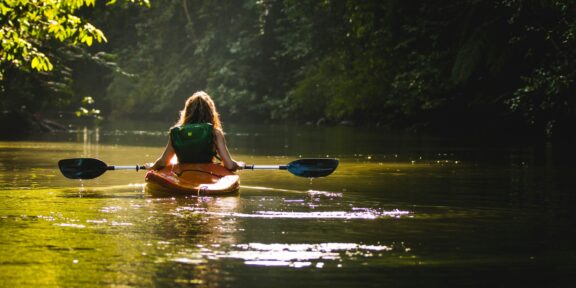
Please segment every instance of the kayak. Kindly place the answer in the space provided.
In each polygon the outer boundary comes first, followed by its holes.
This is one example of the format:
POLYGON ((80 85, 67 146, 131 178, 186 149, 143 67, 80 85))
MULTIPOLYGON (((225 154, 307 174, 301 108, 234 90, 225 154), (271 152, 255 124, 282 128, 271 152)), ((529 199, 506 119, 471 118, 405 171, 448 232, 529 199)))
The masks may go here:
POLYGON ((148 171, 145 177, 146 183, 146 191, 153 196, 188 196, 192 195, 199 196, 214 196, 233 195, 238 193, 240 185, 239 180, 239 176, 219 164, 205 163, 192 164, 192 163, 169 165, 159 170, 154 170, 148 171))

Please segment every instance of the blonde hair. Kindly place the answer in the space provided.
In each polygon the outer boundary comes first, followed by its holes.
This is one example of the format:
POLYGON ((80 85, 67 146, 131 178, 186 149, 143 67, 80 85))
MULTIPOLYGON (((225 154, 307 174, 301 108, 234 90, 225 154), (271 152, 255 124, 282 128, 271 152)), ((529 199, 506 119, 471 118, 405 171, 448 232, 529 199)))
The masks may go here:
POLYGON ((222 129, 222 127, 219 114, 216 109, 215 105, 212 99, 208 94, 203 91, 198 91, 188 98, 185 103, 184 109, 180 111, 180 117, 175 126, 180 126, 185 124, 196 123, 208 123, 212 124, 215 129, 222 129))

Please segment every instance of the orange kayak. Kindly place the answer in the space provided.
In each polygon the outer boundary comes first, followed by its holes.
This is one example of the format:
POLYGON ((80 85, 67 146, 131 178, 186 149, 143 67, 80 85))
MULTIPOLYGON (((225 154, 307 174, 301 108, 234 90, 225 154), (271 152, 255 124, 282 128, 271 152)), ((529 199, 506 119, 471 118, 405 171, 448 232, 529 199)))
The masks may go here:
POLYGON ((181 164, 169 165, 160 170, 154 170, 148 171, 145 177, 146 182, 146 191, 153 196, 187 196, 191 195, 202 196, 213 196, 232 195, 238 193, 240 185, 239 180, 239 176, 235 174, 219 164, 205 163, 199 164, 181 164))

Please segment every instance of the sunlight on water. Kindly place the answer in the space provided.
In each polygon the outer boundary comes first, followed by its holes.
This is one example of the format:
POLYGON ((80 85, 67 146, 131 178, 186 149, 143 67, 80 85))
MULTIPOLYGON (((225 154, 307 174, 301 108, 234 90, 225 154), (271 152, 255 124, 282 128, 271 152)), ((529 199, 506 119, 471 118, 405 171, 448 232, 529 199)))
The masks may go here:
POLYGON ((207 212, 207 214, 222 216, 246 218, 267 218, 304 219, 376 219, 384 217, 393 217, 397 218, 401 216, 410 215, 409 211, 392 210, 394 211, 362 211, 354 212, 338 211, 316 212, 288 212, 266 211, 256 211, 253 213, 221 213, 207 212))
POLYGON ((258 243, 236 244, 229 247, 220 247, 220 245, 206 246, 199 245, 197 250, 193 251, 188 249, 179 252, 177 257, 168 260, 170 261, 187 264, 198 264, 205 263, 209 260, 224 259, 238 259, 243 260, 245 265, 268 266, 283 266, 297 268, 312 266, 317 268, 321 268, 330 263, 334 266, 342 267, 343 263, 350 258, 365 258, 382 257, 387 252, 404 253, 408 253, 412 250, 402 243, 398 244, 394 243, 390 245, 369 245, 353 243, 333 243, 329 242, 314 244, 258 243))
POLYGON ((229 252, 222 257, 242 259, 248 265, 278 266, 278 265, 298 268, 312 265, 312 261, 323 261, 321 265, 328 261, 336 261, 343 260, 341 254, 354 253, 356 256, 369 257, 373 256, 373 251, 388 251, 393 250, 389 247, 376 245, 372 246, 361 245, 350 243, 332 243, 310 244, 275 244, 251 243, 250 244, 238 245, 234 247, 240 250, 229 252))

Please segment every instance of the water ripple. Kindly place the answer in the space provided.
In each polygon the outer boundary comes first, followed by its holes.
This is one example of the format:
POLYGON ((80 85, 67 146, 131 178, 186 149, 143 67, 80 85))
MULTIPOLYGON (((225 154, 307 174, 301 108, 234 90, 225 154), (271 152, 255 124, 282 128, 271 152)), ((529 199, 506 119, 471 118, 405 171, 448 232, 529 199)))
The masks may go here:
POLYGON ((283 189, 270 187, 256 186, 252 186, 242 185, 241 188, 257 190, 266 191, 282 192, 307 194, 312 197, 317 196, 323 196, 333 198, 341 198, 343 197, 343 193, 339 192, 323 191, 317 190, 303 190, 283 189))

